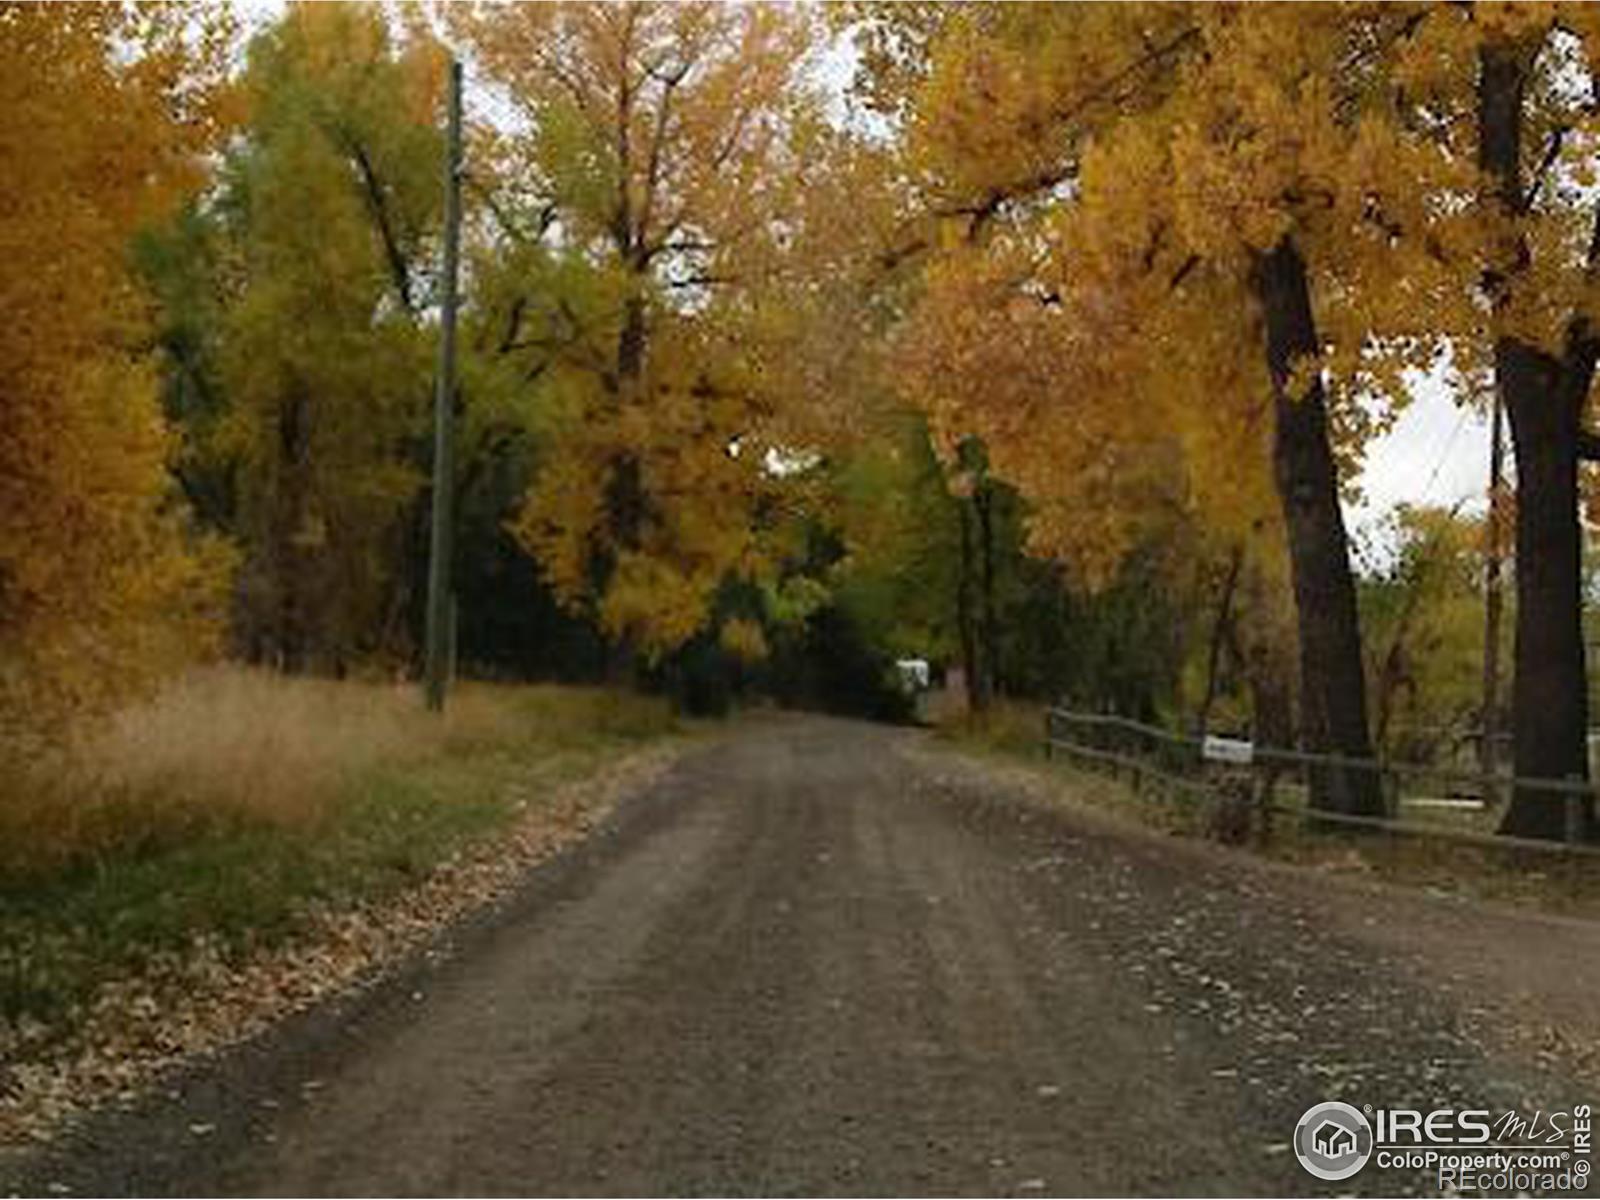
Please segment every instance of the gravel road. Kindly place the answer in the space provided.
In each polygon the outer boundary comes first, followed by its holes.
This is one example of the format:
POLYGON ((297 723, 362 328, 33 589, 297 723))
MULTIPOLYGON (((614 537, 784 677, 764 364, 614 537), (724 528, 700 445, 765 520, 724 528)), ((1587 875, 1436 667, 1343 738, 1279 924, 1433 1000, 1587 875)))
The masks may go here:
POLYGON ((1298 1116, 1330 1097, 1389 1106, 1570 1104, 1583 1100, 1560 1067, 1514 1054, 1484 1032, 1527 997, 1523 978, 1491 994, 1474 982, 1472 956, 1460 972, 1438 960, 1486 929, 1496 945, 1537 946, 1546 961, 1600 962, 1594 926, 1374 892, 1038 803, 997 773, 931 750, 924 735, 820 718, 772 717, 690 755, 583 845, 536 873, 525 892, 366 995, 294 1020, 128 1111, 101 1114, 20 1182, 25 1189, 170 1194, 1080 1194, 1321 1194, 1426 1190, 1427 1180, 1368 1169, 1343 1185, 1306 1176, 1287 1146, 1298 1116))

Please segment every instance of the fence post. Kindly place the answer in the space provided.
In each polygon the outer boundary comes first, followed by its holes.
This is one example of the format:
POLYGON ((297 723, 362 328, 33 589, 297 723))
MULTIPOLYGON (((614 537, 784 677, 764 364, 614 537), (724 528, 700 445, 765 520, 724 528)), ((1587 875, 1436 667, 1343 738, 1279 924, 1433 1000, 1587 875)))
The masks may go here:
POLYGON ((1275 793, 1278 770, 1273 763, 1258 765, 1258 808, 1260 836, 1263 846, 1272 840, 1275 808, 1275 793))
POLYGON ((1044 741, 1043 746, 1044 756, 1047 761, 1053 761, 1054 756, 1053 735, 1053 708, 1047 707, 1044 712, 1044 741))
MULTIPOLYGON (((1581 797, 1575 789, 1563 792, 1565 841, 1570 844, 1579 843, 1583 838, 1583 806, 1581 797)), ((1569 775, 1565 778, 1570 785, 1582 785, 1582 778, 1577 775, 1569 775)))

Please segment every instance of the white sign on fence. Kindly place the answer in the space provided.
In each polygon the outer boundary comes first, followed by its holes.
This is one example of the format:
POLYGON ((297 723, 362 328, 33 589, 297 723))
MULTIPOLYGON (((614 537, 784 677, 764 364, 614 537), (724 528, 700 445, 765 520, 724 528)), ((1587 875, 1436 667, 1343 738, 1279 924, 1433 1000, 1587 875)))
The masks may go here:
POLYGON ((1238 765, 1250 765, 1253 760, 1253 743, 1249 741, 1208 735, 1203 739, 1202 754, 1205 760, 1238 765))

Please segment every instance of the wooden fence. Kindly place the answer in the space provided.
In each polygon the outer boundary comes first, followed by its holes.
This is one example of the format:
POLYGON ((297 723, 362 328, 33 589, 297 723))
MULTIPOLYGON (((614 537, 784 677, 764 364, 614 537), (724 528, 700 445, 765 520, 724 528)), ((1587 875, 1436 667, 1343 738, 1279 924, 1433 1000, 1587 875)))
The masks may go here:
POLYGON ((1154 782, 1170 792, 1204 802, 1216 802, 1223 785, 1248 776, 1254 788, 1253 805, 1264 814, 1286 814, 1304 821, 1378 830, 1393 835, 1442 838, 1496 848, 1583 855, 1600 855, 1600 847, 1581 841, 1583 802, 1594 794, 1593 785, 1581 779, 1559 780, 1490 775, 1445 765, 1374 760, 1257 745, 1238 739, 1188 736, 1121 717, 1054 707, 1046 710, 1043 742, 1046 755, 1088 764, 1125 778, 1137 790, 1154 782), (1513 790, 1542 793, 1562 807, 1567 841, 1513 837, 1439 822, 1408 819, 1400 814, 1408 807, 1475 808, 1492 818, 1513 790), (1313 770, 1369 771, 1378 777, 1389 815, 1366 816, 1315 810, 1304 802, 1313 770), (1290 793, 1300 793, 1301 803, 1290 802, 1290 793))

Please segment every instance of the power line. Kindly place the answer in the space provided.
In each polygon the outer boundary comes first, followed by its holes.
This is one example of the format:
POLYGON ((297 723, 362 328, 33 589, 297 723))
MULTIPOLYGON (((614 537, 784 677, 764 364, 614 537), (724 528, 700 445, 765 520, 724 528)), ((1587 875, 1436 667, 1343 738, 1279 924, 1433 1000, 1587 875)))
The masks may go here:
POLYGON ((1432 493, 1433 488, 1471 413, 1470 409, 1462 408, 1452 431, 1446 440, 1438 456, 1421 493, 1421 501, 1426 501, 1432 493))

